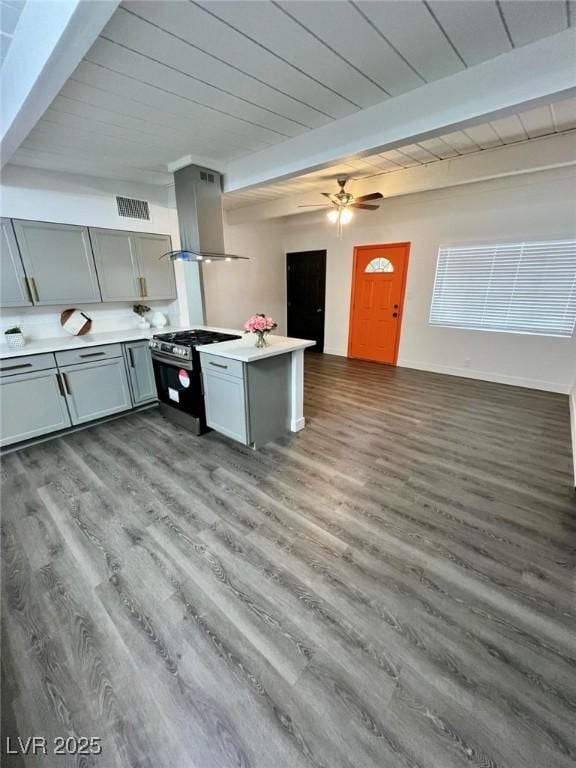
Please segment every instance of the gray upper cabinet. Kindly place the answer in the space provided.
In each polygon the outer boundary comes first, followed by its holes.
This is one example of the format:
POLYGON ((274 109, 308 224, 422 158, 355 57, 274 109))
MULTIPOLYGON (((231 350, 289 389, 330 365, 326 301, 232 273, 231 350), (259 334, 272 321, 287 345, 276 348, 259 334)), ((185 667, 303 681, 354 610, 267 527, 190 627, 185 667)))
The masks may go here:
POLYGON ((135 234, 137 242, 139 274, 143 281, 143 298, 168 300, 176 298, 176 289, 173 262, 168 258, 159 258, 172 249, 170 236, 162 235, 143 233, 135 234))
POLYGON ((103 301, 132 301, 142 297, 138 272, 136 237, 132 233, 114 230, 90 228, 90 233, 103 301))
POLYGON ((123 357, 119 357, 95 362, 90 362, 60 367, 69 410, 73 424, 79 424, 123 411, 132 408, 125 365, 123 357))
POLYGON ((1 277, 0 284, 0 307, 23 307, 32 305, 31 295, 29 294, 24 270, 13 229, 11 219, 1 219, 0 268, 1 277))
POLYGON ((56 369, 4 376, 0 383, 0 402, 1 426, 0 445, 5 446, 69 427, 71 423, 64 396, 64 391, 56 369))
POLYGON ((90 228, 90 233, 103 301, 130 301, 146 299, 153 300, 167 300, 176 298, 176 290, 173 264, 169 258, 159 258, 171 250, 171 238, 167 235, 152 234, 104 229, 90 228))
POLYGON ((31 221, 13 220, 14 228, 25 270, 30 282, 33 300, 35 305, 51 305, 101 302, 101 296, 87 227, 31 221))
POLYGON ((148 341, 137 341, 124 344, 124 349, 125 353, 133 404, 138 405, 153 401, 157 399, 157 393, 151 356, 148 341))

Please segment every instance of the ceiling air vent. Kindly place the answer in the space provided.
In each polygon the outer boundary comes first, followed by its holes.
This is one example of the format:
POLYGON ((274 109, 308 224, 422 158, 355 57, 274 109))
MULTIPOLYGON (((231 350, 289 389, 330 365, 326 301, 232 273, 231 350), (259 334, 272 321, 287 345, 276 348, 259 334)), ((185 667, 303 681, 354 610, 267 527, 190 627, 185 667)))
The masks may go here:
POLYGON ((140 200, 117 196, 116 199, 118 208, 118 212, 121 217, 123 217, 146 220, 150 220, 149 206, 147 201, 140 200))

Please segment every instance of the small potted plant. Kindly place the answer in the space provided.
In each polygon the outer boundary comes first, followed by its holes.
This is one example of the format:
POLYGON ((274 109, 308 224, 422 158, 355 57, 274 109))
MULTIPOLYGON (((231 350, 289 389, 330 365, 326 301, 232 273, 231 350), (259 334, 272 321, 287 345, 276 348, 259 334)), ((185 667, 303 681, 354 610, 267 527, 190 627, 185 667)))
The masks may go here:
POLYGON ((134 304, 133 307, 133 312, 137 314, 140 319, 138 324, 138 328, 145 329, 150 328, 150 324, 145 316, 150 311, 150 307, 142 304, 134 304))
POLYGON ((21 329, 19 326, 14 326, 7 329, 5 332, 6 343, 10 349, 19 349, 25 346, 25 339, 21 329))
POLYGON ((277 323, 270 317, 260 313, 250 317, 244 326, 245 333, 251 332, 257 334, 257 338, 255 346, 258 348, 265 348, 268 344, 266 335, 277 327, 277 323))

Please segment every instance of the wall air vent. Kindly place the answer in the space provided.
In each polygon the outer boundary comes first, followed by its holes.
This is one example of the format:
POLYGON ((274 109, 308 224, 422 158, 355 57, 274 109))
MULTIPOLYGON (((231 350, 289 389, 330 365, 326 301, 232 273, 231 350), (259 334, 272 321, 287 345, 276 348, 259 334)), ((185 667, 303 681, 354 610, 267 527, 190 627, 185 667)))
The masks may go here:
POLYGON ((117 196, 116 199, 118 208, 118 212, 121 217, 131 218, 145 220, 150 220, 149 206, 147 201, 140 200, 117 196))

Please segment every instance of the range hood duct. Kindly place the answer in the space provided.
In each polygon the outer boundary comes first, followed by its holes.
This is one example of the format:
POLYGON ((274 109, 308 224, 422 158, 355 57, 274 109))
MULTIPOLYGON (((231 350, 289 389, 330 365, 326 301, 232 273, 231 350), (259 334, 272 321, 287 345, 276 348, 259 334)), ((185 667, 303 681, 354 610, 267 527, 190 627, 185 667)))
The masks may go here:
POLYGON ((170 258, 186 261, 234 260, 248 258, 232 254, 227 254, 224 250, 224 240, 222 198, 222 178, 220 173, 194 165, 190 165, 174 172, 176 204, 179 224, 181 250, 167 254, 170 258))

